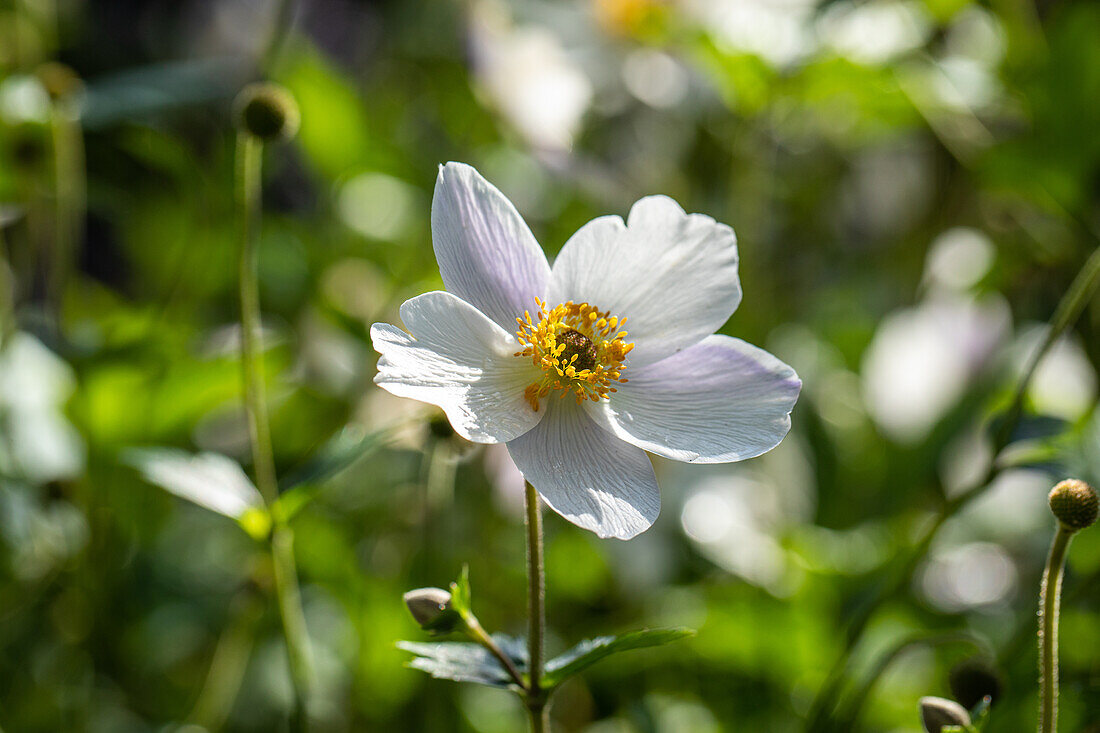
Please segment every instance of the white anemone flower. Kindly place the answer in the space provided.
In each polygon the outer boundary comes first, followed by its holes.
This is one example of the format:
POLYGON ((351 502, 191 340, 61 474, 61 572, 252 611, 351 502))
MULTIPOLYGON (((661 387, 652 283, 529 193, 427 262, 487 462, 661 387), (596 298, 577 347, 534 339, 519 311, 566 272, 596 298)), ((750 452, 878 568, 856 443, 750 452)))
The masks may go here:
POLYGON ((380 357, 375 382, 391 393, 440 406, 459 435, 478 443, 505 443, 517 467, 550 507, 568 520, 601 536, 628 539, 649 528, 661 511, 655 472, 645 450, 677 461, 722 464, 754 457, 774 448, 786 434, 801 384, 793 369, 770 354, 738 339, 716 334, 741 301, 734 230, 701 214, 688 214, 668 196, 650 196, 635 202, 625 223, 619 216, 599 216, 568 239, 552 268, 524 221, 507 198, 469 166, 450 162, 440 168, 431 209, 434 250, 447 292, 430 292, 405 301, 399 312, 408 332, 386 323, 374 324, 370 334, 380 357))

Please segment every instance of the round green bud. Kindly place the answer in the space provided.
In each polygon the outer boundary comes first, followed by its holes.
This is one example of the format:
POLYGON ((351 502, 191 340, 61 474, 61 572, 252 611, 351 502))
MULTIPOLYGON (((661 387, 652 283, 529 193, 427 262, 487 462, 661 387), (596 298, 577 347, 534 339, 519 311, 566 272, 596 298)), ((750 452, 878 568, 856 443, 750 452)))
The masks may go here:
POLYGON ((1085 482, 1075 479, 1067 479, 1059 483, 1053 488, 1048 497, 1051 510, 1062 526, 1071 531, 1078 531, 1088 527, 1096 522, 1100 508, 1100 501, 1095 490, 1085 482))
POLYGON ((265 82, 249 84, 238 94, 234 103, 235 119, 238 128, 264 141, 285 141, 291 139, 297 132, 300 120, 300 113, 296 102, 291 94, 282 86, 265 82))
POLYGON ((952 726, 965 727, 970 725, 971 721, 968 711, 955 701, 937 697, 922 697, 919 703, 922 723, 926 733, 941 733, 943 728, 952 726))
POLYGON ((949 674, 949 686, 955 699, 966 709, 971 710, 988 696, 992 705, 1001 697, 1002 685, 1001 677, 990 664, 979 658, 973 658, 961 662, 953 667, 949 674))

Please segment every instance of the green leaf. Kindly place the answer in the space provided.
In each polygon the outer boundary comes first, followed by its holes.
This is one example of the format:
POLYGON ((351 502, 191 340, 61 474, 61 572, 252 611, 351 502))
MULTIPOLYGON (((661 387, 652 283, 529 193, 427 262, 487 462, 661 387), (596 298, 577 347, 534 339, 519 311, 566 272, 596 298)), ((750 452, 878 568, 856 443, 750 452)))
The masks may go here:
POLYGON ((279 482, 280 496, 272 509, 281 520, 288 521, 317 496, 316 488, 326 480, 351 466, 355 462, 369 455, 386 443, 391 434, 389 428, 368 434, 353 426, 346 426, 326 441, 310 459, 286 475, 279 482))
POLYGON ((279 482, 280 491, 285 492, 299 485, 320 483, 349 467, 358 460, 368 455, 385 444, 391 432, 388 428, 366 434, 361 428, 349 425, 341 429, 321 446, 307 462, 288 473, 279 482))
MULTIPOLYGON (((514 682, 496 658, 480 644, 465 642, 428 643, 401 641, 396 644, 401 649, 417 655, 407 666, 421 670, 438 679, 449 679, 462 682, 471 682, 501 688, 511 688, 515 686, 514 682)), ((526 652, 524 640, 498 634, 492 637, 501 649, 513 662, 521 672, 526 669, 526 652)))
POLYGON ((468 565, 464 564, 458 579, 450 584, 451 600, 451 607, 457 612, 464 617, 472 613, 471 607, 472 601, 471 589, 469 582, 469 569, 468 565))
POLYGON ((580 642, 570 650, 549 661, 546 665, 541 683, 544 688, 553 688, 569 677, 578 673, 606 657, 619 652, 668 644, 693 635, 695 630, 679 627, 675 628, 644 630, 636 631, 617 636, 605 636, 580 642))
POLYGON ((265 513, 262 497, 237 462, 223 455, 212 453, 191 454, 177 449, 158 448, 129 449, 122 454, 122 460, 140 471, 145 480, 198 505, 239 521, 247 515, 255 519, 256 512, 265 513))

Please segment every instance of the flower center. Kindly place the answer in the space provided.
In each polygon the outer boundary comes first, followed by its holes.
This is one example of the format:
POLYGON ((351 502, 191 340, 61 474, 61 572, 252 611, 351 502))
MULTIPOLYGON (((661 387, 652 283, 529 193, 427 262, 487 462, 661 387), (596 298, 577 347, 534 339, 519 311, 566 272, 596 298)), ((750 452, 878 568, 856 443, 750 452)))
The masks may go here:
POLYGON ((525 389, 524 396, 534 411, 539 411, 539 398, 545 398, 553 391, 560 392, 561 397, 573 393, 579 405, 584 399, 598 400, 607 398, 611 392, 618 391, 610 384, 629 381, 621 376, 626 355, 633 349, 634 345, 623 340, 628 334, 618 329, 626 322, 586 303, 576 304, 570 301, 548 309, 544 302, 535 298, 539 309, 534 318, 529 311, 525 311, 524 318, 517 318, 519 329, 515 335, 523 347, 515 356, 529 357, 542 372, 540 378, 525 389))

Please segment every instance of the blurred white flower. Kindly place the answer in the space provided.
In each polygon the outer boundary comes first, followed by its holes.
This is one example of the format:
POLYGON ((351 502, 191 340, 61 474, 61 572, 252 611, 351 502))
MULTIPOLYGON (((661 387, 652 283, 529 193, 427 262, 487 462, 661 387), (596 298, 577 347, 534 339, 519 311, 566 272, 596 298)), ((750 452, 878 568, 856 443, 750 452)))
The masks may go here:
POLYGON ((0 463, 6 471, 35 483, 78 476, 83 471, 85 450, 82 438, 65 416, 62 408, 75 389, 75 378, 70 367, 29 333, 17 332, 9 337, 0 353, 0 411, 3 429, 0 433, 0 463))
MULTIPOLYGON (((1097 379, 1096 374, 1083 348, 1075 336, 1065 335, 1052 345, 1039 364, 1029 385, 1028 398, 1036 413, 1073 421, 1085 414, 1091 407, 1097 392, 1097 379)), ((1015 347, 1015 364, 1020 375, 1046 334, 1047 326, 1035 326, 1023 331, 1015 347)))
POLYGON ((735 462, 767 452, 785 437, 801 383, 792 369, 767 352, 730 337, 713 335, 740 303, 736 242, 732 229, 700 214, 688 214, 669 197, 650 196, 635 203, 626 222, 616 216, 603 216, 586 224, 565 244, 552 269, 524 221, 505 197, 468 165, 449 163, 440 169, 431 214, 435 251, 447 292, 431 292, 406 301, 399 311, 409 333, 387 323, 374 324, 370 334, 380 358, 375 382, 395 395, 440 405, 459 436, 478 443, 505 443, 518 468, 556 512, 603 537, 630 538, 648 528, 659 514, 660 499, 653 468, 644 451, 687 463, 735 462))
POLYGON ((1008 600, 1016 589, 1018 576, 1016 567, 1008 553, 999 545, 991 543, 975 542, 934 552, 921 573, 920 580, 921 588, 930 602, 943 611, 956 612, 974 608, 988 607, 1008 600))
POLYGON ((686 71, 677 60, 665 53, 652 49, 643 48, 632 51, 624 61, 622 71, 623 82, 629 91, 637 98, 648 105, 657 108, 667 108, 674 107, 684 99, 688 90, 688 76, 686 71))
POLYGON ((756 55, 776 67, 785 67, 813 54, 816 48, 811 28, 813 15, 817 4, 816 0, 688 0, 684 6, 687 15, 696 19, 708 29, 720 45, 727 49, 756 55))
POLYGON ((845 0, 827 6, 817 25, 819 33, 826 45, 837 53, 859 63, 870 64, 884 63, 905 52, 923 45, 932 27, 921 3, 885 0, 857 3, 845 0))
POLYGON ((941 233, 932 243, 925 263, 924 286, 931 288, 942 288, 953 291, 967 291, 983 279, 994 262, 995 248, 989 237, 979 230, 966 227, 955 227, 941 233))
POLYGON ((568 150, 592 99, 593 91, 590 80, 561 44, 559 38, 547 28, 539 26, 514 27, 505 6, 486 0, 475 4, 470 27, 474 72, 482 90, 500 112, 532 146, 550 150, 568 150))
POLYGON ((980 299, 945 294, 932 297, 916 307, 897 311, 882 320, 863 358, 862 371, 864 399, 869 413, 878 425, 895 440, 909 442, 919 441, 963 394, 973 378, 987 363, 1010 331, 1010 312, 1000 296, 990 296, 980 299))

